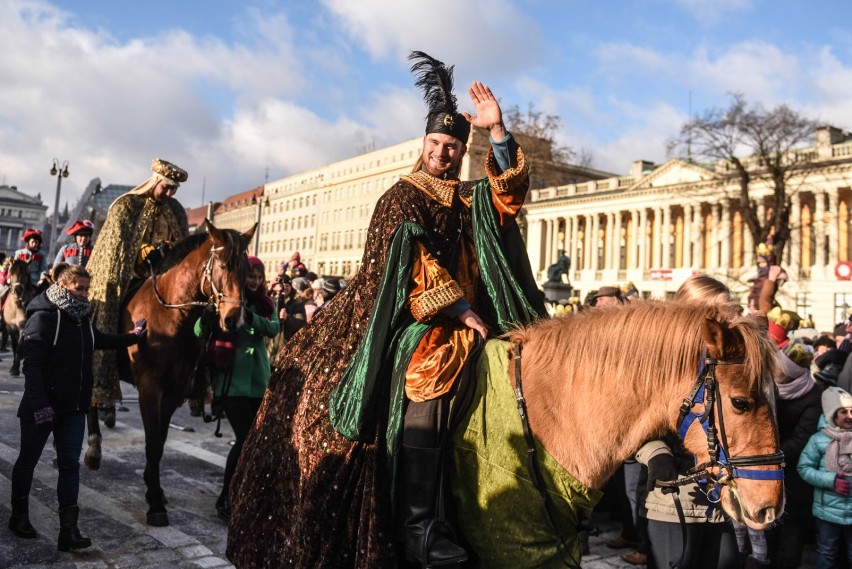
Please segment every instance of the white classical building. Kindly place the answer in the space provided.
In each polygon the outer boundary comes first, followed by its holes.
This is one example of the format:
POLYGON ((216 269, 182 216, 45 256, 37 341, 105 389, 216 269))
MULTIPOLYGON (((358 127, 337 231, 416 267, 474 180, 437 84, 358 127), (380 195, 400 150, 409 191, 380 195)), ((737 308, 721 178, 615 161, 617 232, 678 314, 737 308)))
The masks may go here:
MULTIPOLYGON (((532 190, 526 207, 527 247, 533 271, 543 282, 547 266, 555 262, 562 249, 571 260, 569 278, 581 295, 603 286, 632 281, 645 296, 664 298, 671 295, 687 277, 695 272, 711 273, 744 298, 750 285, 747 280, 756 274, 754 245, 736 201, 738 182, 724 163, 708 166, 675 159, 658 166, 637 160, 629 175, 583 183, 532 190)), ((776 298, 786 308, 795 310, 802 316, 812 315, 820 330, 831 330, 852 305, 850 210, 852 199, 852 136, 830 127, 819 128, 815 147, 796 151, 789 159, 806 158, 812 165, 798 172, 789 182, 792 236, 782 257, 791 281, 782 286, 776 298)), ((757 185, 751 192, 760 218, 770 215, 770 187, 757 185)))

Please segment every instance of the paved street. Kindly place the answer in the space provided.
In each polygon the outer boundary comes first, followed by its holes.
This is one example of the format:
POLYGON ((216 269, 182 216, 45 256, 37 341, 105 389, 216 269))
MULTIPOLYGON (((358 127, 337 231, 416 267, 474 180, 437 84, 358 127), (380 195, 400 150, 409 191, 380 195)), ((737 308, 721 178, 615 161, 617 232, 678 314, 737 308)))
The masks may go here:
MULTIPOLYGON (((16 412, 23 390, 23 378, 9 377, 9 353, 0 353, 0 523, 0 568, 120 568, 209 568, 232 567, 225 557, 226 527, 215 514, 214 503, 219 490, 232 432, 226 421, 222 425, 223 438, 214 437, 215 423, 206 424, 199 418, 190 417, 187 406, 180 408, 171 422, 178 427, 191 427, 194 431, 171 429, 162 464, 162 483, 169 501, 170 528, 152 528, 145 524, 144 484, 142 478, 144 463, 144 435, 133 386, 123 385, 128 412, 119 413, 116 428, 104 431, 104 455, 101 470, 94 472, 81 466, 80 529, 93 540, 93 547, 80 553, 60 553, 55 549, 58 526, 55 486, 57 473, 51 464, 52 452, 49 444, 37 468, 30 502, 31 520, 40 536, 33 540, 18 539, 5 528, 8 519, 11 471, 18 454, 19 430, 16 412)), ((633 567, 619 558, 620 552, 606 548, 603 543, 617 535, 618 527, 604 515, 593 519, 601 534, 590 538, 591 553, 582 560, 584 569, 603 569, 633 567)))

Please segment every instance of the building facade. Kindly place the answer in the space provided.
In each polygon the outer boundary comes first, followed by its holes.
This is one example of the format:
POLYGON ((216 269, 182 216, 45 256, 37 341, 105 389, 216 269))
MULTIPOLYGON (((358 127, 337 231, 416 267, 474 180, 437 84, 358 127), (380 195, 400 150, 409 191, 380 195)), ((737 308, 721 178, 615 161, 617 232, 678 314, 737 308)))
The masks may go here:
MULTIPOLYGON (((533 271, 543 282, 547 268, 563 250, 571 260, 570 280, 581 296, 600 287, 630 280, 647 296, 662 298, 670 296, 689 275, 699 271, 719 278, 744 299, 756 272, 754 244, 738 204, 738 182, 724 162, 708 167, 675 158, 659 166, 637 160, 629 175, 602 180, 533 190, 526 208, 526 243, 533 271)), ((791 211, 791 237, 783 252, 783 263, 790 277, 776 296, 783 307, 813 317, 820 330, 831 330, 852 305, 850 223, 852 198, 852 137, 828 126, 818 130, 816 147, 797 150, 789 159, 807 161, 809 166, 796 173, 788 182, 791 211)), ((757 203, 757 216, 766 220, 771 213, 771 188, 757 183, 749 194, 757 203)))
MULTIPOLYGON (((46 205, 42 203, 40 196, 33 197, 21 192, 14 186, 0 185, 0 250, 9 256, 16 250, 23 246, 21 238, 26 228, 33 228, 45 231, 47 227, 46 205)), ((47 249, 47 241, 43 244, 47 249)))

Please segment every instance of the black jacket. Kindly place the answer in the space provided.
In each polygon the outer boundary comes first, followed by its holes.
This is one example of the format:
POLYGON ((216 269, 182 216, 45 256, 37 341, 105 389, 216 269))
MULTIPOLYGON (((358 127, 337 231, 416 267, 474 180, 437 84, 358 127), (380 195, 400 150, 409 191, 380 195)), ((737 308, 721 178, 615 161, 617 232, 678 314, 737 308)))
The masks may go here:
POLYGON ((777 416, 781 446, 785 456, 784 480, 787 497, 785 512, 791 515, 809 515, 811 501, 813 497, 813 488, 800 478, 797 468, 800 455, 811 436, 818 431, 818 421, 822 413, 821 395, 823 391, 814 384, 809 392, 797 399, 785 399, 777 398, 777 416))
POLYGON ((94 349, 117 349, 135 344, 138 340, 135 334, 104 334, 93 326, 89 316, 78 322, 47 299, 44 292, 31 301, 26 310, 28 318, 23 333, 23 360, 22 367, 25 378, 25 390, 18 411, 18 417, 32 417, 35 411, 50 406, 56 414, 89 410, 93 383, 92 354, 94 349))

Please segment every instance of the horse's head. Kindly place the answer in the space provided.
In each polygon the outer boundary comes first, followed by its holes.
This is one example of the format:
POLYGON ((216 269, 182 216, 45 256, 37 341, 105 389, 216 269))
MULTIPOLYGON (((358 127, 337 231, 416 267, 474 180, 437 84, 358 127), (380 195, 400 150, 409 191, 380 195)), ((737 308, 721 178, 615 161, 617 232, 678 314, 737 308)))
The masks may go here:
POLYGON ((8 273, 8 281, 11 292, 22 304, 26 304, 30 300, 31 292, 30 290, 31 282, 28 263, 19 259, 15 259, 10 266, 8 273))
POLYGON ((220 326, 224 331, 232 330, 242 322, 243 294, 248 265, 246 250, 256 230, 257 224, 244 233, 229 229, 218 229, 209 220, 205 220, 211 241, 210 256, 205 269, 205 277, 210 281, 211 301, 216 303, 220 320, 220 326))
POLYGON ((734 519, 755 529, 764 529, 781 515, 784 503, 783 456, 779 451, 779 439, 776 421, 773 375, 775 364, 773 346, 754 319, 740 317, 730 318, 718 313, 704 321, 701 332, 706 349, 696 387, 703 382, 703 386, 693 398, 692 413, 678 425, 687 449, 696 455, 699 464, 705 465, 711 480, 715 479, 709 497, 715 501, 720 499, 723 509, 734 519))

